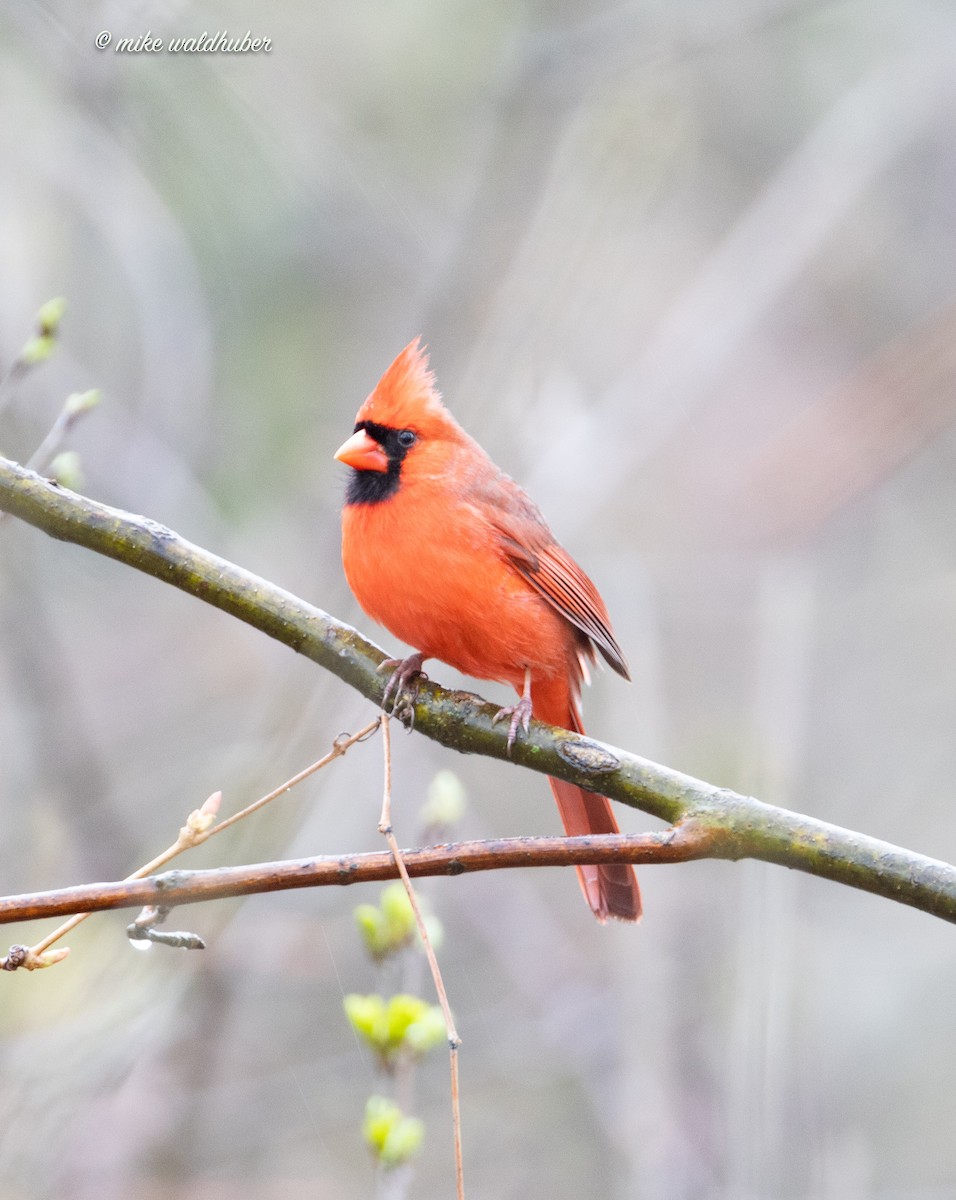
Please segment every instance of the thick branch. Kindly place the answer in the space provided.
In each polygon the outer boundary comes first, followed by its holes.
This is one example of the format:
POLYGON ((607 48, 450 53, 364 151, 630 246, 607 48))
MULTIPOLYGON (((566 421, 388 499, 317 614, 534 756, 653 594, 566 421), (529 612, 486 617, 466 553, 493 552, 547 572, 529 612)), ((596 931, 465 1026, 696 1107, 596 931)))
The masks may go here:
MULTIPOLYGON (((399 875, 391 852, 317 857, 195 871, 174 870, 143 879, 93 884, 0 898, 0 925, 32 919, 153 904, 167 906, 299 888, 385 881, 399 875)), ((450 876, 502 868, 563 867, 580 864, 625 862, 637 865, 687 862, 710 857, 726 857, 719 829, 689 819, 663 832, 612 836, 519 838, 452 843, 401 852, 410 876, 450 876)), ((940 900, 934 868, 951 869, 926 859, 929 870, 914 882, 921 902, 918 906, 956 923, 956 899, 940 900)), ((892 890, 867 885, 865 889, 892 896, 892 890)), ((875 870, 869 877, 871 882, 880 878, 875 870)), ((894 848, 886 845, 886 854, 893 855, 894 848)))
MULTIPOLYGON (((512 761, 536 771, 566 779, 675 824, 693 817, 695 827, 708 830, 708 856, 728 858, 751 857, 775 862, 879 894, 948 919, 956 920, 956 868, 865 836, 719 788, 590 739, 536 722, 508 756, 506 729, 491 722, 496 709, 472 694, 449 691, 427 681, 420 689, 415 706, 415 729, 450 748, 512 761)), ((90 548, 170 583, 243 620, 327 668, 377 704, 381 702, 384 678, 376 672, 385 654, 355 630, 270 583, 190 543, 161 525, 76 495, 0 457, 0 506, 54 537, 90 548)))

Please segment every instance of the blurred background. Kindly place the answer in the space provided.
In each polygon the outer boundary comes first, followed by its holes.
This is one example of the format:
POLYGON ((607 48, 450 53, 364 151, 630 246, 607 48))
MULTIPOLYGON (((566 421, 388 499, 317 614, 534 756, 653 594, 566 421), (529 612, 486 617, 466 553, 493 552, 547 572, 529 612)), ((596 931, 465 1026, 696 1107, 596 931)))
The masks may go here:
MULTIPOLYGON (((358 612, 339 567, 338 516, 346 472, 330 456, 351 430, 357 407, 400 347, 422 333, 448 405, 505 470, 524 483, 603 592, 636 682, 603 674, 584 699, 594 735, 714 782, 952 861, 956 852, 956 242, 956 8, 945 0, 689 0, 251 4, 0 0, 0 369, 9 368, 50 296, 69 298, 59 351, 18 385, 0 417, 0 451, 26 461, 71 392, 100 387, 104 399, 72 435, 91 496, 149 516, 357 625, 394 653, 397 644, 358 612), (269 53, 115 53, 119 39, 219 32, 272 39, 269 53)), ((466 1180, 470 1197, 926 1200, 955 1196, 956 942, 948 924, 864 894, 758 863, 645 868, 642 927, 597 927, 569 871, 507 872, 421 885, 445 929, 442 964, 461 1033, 466 1180)), ((4 976, 0 993, 0 1198, 368 1197, 377 1187, 359 1126, 376 1071, 342 1016, 342 994, 380 986, 356 935, 352 909, 379 890, 301 892, 178 910, 171 922, 206 937, 206 952, 131 951, 123 912, 96 918, 70 937, 71 959, 51 972, 4 976)), ((187 813, 218 788, 228 813, 269 790, 375 716, 367 701, 262 635, 136 572, 6 520, 0 527, 0 861, 3 894, 123 876, 173 840, 187 813)), ((373 740, 183 867, 380 848, 381 746, 373 740)), ((459 837, 554 832, 558 818, 544 779, 396 736, 396 830, 411 845, 434 772, 454 768, 470 796, 459 837)), ((447 1063, 439 1051, 419 1069, 415 1102, 428 1127, 411 1194, 448 1197, 453 1191, 447 1063)), ((3 941, 35 941, 47 926, 15 926, 3 941)), ((639 812, 621 812, 625 829, 658 828, 639 812)), ((464 682, 434 663, 439 682, 464 682)))

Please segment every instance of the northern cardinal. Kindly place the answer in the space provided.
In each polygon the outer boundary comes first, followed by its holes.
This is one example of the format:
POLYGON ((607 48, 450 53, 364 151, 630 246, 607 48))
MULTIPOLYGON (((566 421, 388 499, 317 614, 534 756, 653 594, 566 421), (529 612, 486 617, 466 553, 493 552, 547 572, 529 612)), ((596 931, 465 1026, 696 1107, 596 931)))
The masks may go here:
MULTIPOLYGON (((349 585, 365 612, 418 652, 398 662, 386 692, 398 694, 433 656, 476 678, 507 682, 519 692, 520 700, 497 715, 510 718, 509 748, 521 726, 527 732, 530 716, 582 733, 579 689, 596 651, 627 680, 628 670, 605 607, 593 583, 556 541, 535 504, 456 422, 441 400, 419 338, 400 353, 358 411, 354 433, 334 456, 351 468, 342 517, 343 564, 349 585)), ((642 912, 640 894, 633 868, 623 865, 578 867, 583 892, 597 919, 637 920, 642 912)), ((551 785, 567 835, 615 833, 619 830, 608 799, 552 777, 551 785)))

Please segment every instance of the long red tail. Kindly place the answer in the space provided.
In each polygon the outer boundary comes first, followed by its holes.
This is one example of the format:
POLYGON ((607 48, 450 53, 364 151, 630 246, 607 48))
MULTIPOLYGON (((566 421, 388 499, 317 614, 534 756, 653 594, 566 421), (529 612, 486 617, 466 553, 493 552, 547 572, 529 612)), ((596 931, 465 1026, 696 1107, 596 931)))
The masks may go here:
MULTIPOLYGON (((624 864, 608 865, 584 865, 577 868, 580 883, 587 902, 599 921, 603 923, 610 917, 628 921, 640 920, 642 910, 641 896, 635 872, 631 866, 624 864)), ((571 836, 618 833, 619 829, 609 801, 604 797, 563 781, 548 777, 566 833, 571 836)), ((584 730, 566 685, 562 681, 563 697, 555 685, 543 691, 540 686, 533 691, 534 714, 539 719, 583 734, 584 730)))

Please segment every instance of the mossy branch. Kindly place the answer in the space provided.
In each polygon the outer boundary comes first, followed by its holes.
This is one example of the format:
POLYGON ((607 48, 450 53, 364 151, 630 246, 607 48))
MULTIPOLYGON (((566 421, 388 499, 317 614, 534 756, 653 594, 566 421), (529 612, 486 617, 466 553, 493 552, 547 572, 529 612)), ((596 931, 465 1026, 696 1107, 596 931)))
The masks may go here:
MULTIPOLYGON (((473 694, 449 691, 429 681, 419 689, 414 712, 416 730, 451 749, 502 759, 573 782, 684 828, 690 822, 705 845, 692 857, 753 858, 781 864, 886 897, 956 922, 956 868, 887 843, 708 784, 621 750, 536 721, 508 756, 506 729, 492 724, 496 708, 473 694)), ((55 538, 84 546, 161 579, 243 620, 326 668, 375 703, 381 702, 385 678, 376 671, 386 654, 354 629, 269 582, 186 541, 155 521, 114 509, 71 492, 10 461, 0 458, 0 507, 55 538)), ((649 861, 674 861, 660 850, 649 861)))

